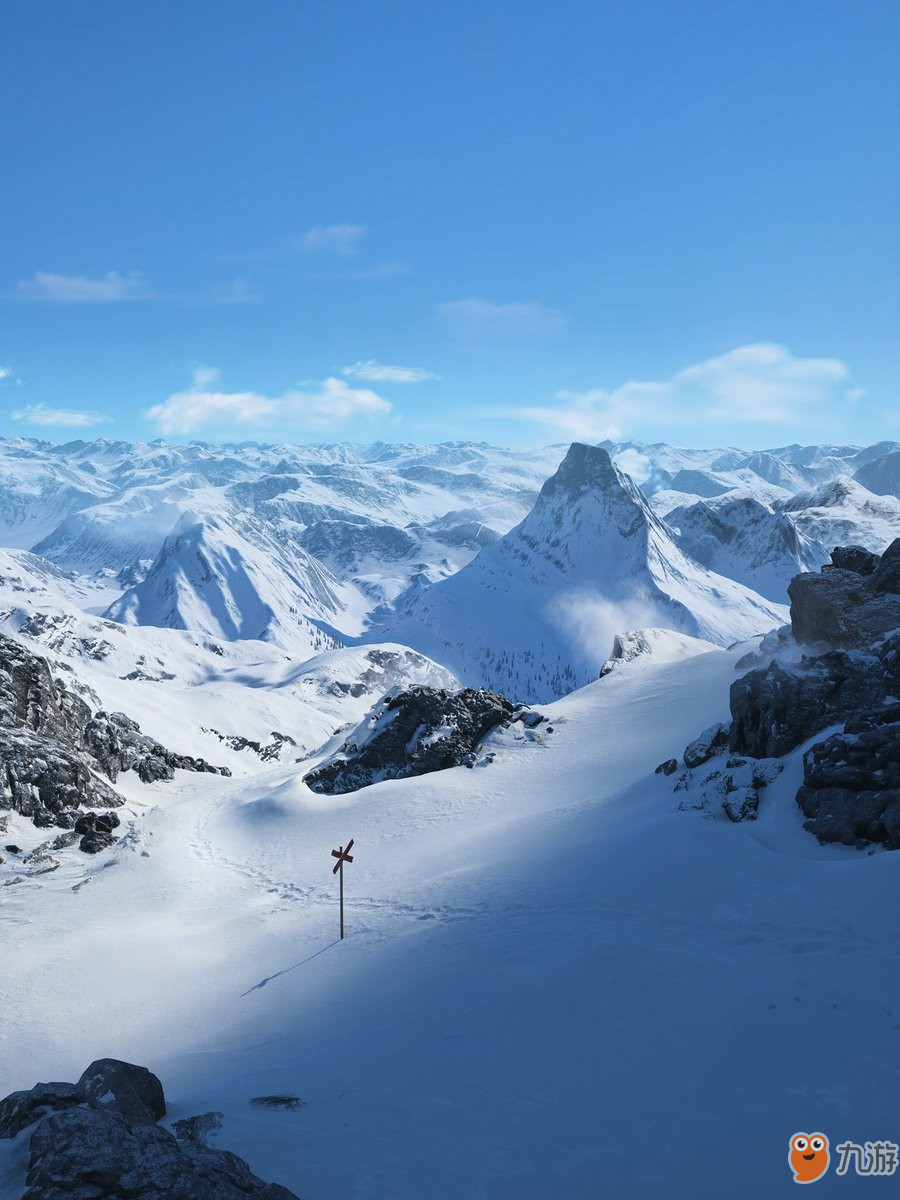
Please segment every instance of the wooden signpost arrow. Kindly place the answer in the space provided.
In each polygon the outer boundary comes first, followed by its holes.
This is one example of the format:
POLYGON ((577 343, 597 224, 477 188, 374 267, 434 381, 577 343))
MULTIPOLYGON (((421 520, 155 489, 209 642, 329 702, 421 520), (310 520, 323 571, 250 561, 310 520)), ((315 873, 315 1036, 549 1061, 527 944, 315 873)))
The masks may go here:
POLYGON ((338 860, 333 869, 333 874, 339 873, 340 877, 340 939, 344 940, 344 900, 343 877, 343 868, 344 862, 353 862, 353 856, 348 852, 352 849, 354 842, 352 838, 345 848, 340 846, 338 850, 332 850, 331 855, 338 860))

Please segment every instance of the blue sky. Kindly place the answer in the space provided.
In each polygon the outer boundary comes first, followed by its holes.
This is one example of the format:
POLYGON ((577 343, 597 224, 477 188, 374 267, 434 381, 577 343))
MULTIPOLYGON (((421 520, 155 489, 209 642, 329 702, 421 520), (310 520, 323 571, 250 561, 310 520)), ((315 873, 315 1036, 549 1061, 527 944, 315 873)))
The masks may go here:
POLYGON ((0 204, 0 436, 320 441, 477 439, 518 446, 611 436, 692 445, 778 446, 789 442, 900 440, 900 6, 892 0, 479 0, 302 0, 113 2, 6 0, 0 14, 3 189, 0 204))

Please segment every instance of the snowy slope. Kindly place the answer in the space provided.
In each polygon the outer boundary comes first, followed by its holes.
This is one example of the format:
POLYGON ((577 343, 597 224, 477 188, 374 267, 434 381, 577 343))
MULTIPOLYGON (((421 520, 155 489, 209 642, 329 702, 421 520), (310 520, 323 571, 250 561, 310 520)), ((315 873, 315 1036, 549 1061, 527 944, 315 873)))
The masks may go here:
MULTIPOLYGON (((896 1138, 898 915, 895 904, 900 856, 817 847, 790 795, 800 769, 799 750, 767 794, 759 822, 739 826, 676 809, 677 797, 652 767, 725 713, 737 652, 714 651, 674 663, 634 662, 546 709, 556 731, 544 744, 498 739, 492 766, 388 783, 334 800, 311 795, 285 765, 236 783, 208 777, 159 784, 134 836, 102 863, 72 858, 57 871, 4 889, 3 1047, 0 1094, 49 1078, 75 1078, 92 1058, 108 1054, 150 1065, 166 1082, 170 1120, 213 1109, 225 1113, 219 1143, 249 1159, 253 1170, 306 1196, 345 1200, 542 1200, 557 1195, 645 1200, 746 1200, 794 1194, 786 1146, 796 1130, 823 1131, 832 1142, 896 1138), (357 839, 346 883, 348 938, 339 943, 331 850, 357 839), (253 1109, 249 1097, 272 1093, 300 1095, 306 1106, 294 1113, 253 1109)), ((0 1176, 10 1200, 20 1196, 24 1139, 0 1146, 0 1176)), ((890 1185, 833 1176, 821 1181, 822 1195, 885 1194, 890 1185)))
POLYGON ((145 579, 128 590, 106 610, 106 618, 129 624, 189 629, 227 640, 257 639, 276 642, 303 658, 338 644, 312 622, 318 620, 336 625, 358 626, 364 605, 356 590, 340 583, 320 564, 294 545, 280 545, 257 528, 253 541, 212 517, 185 514, 165 541, 145 579))
POLYGON ((401 618, 376 628, 372 635, 402 641, 447 664, 466 684, 489 686, 522 701, 546 701, 596 677, 611 648, 614 633, 648 624, 665 627, 719 644, 728 644, 785 622, 787 610, 688 558, 678 547, 669 529, 657 518, 639 489, 614 465, 605 449, 575 443, 523 522, 452 577, 417 594, 401 618))
POLYGON ((827 554, 837 545, 859 544, 876 553, 881 553, 897 535, 900 524, 900 500, 890 495, 876 495, 848 476, 841 475, 827 483, 797 494, 779 506, 806 538, 827 554))
POLYGON ((750 497, 736 498, 730 494, 672 510, 666 514, 666 523, 677 531, 677 544, 690 556, 711 570, 741 583, 774 602, 781 601, 793 576, 804 571, 817 570, 828 558, 817 544, 812 544, 784 511, 774 512, 768 505, 750 497))

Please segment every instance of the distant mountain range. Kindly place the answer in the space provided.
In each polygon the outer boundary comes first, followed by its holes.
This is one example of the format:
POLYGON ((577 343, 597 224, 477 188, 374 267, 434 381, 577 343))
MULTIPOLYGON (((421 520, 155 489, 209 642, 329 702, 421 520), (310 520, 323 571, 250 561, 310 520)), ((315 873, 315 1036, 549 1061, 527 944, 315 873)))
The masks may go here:
POLYGON ((522 701, 550 699, 596 678, 617 633, 651 625, 726 645, 785 622, 786 583, 796 573, 821 567, 835 545, 855 543, 880 554, 900 529, 900 442, 870 446, 791 446, 757 452, 727 448, 700 450, 627 442, 514 451, 473 443, 313 447, 75 441, 59 446, 31 439, 0 439, 0 541, 27 571, 51 580, 72 614, 87 613, 124 626, 180 630, 224 643, 263 642, 300 662, 343 645, 400 642, 440 662, 467 684, 497 688, 522 701))

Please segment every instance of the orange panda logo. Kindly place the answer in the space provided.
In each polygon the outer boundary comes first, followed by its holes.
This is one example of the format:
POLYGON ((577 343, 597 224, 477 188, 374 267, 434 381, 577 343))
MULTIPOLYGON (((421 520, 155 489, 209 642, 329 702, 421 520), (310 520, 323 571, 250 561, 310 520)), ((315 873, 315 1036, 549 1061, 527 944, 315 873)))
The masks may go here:
POLYGON ((801 1184, 815 1182, 823 1176, 829 1165, 828 1139, 820 1133, 809 1134, 797 1133, 790 1139, 789 1163, 794 1173, 794 1181, 801 1184))

